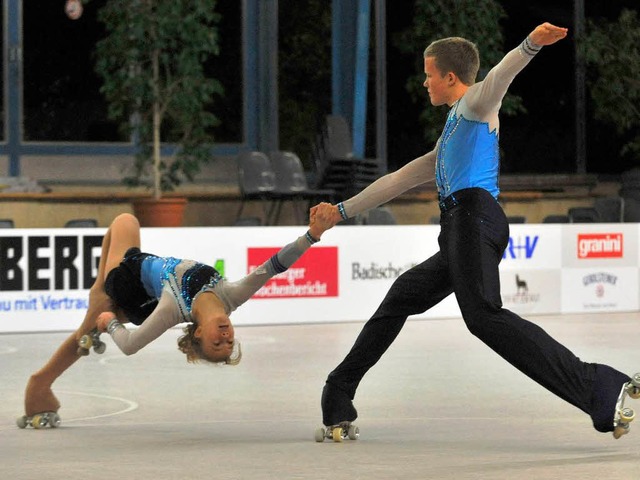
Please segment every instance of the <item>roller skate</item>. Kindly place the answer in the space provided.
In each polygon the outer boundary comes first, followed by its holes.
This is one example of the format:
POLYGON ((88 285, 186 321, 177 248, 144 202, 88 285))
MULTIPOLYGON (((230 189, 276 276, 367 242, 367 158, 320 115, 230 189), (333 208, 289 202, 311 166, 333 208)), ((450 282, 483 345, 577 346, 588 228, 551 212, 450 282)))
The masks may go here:
POLYGON ((616 404, 616 408, 614 418, 614 428, 613 435, 615 439, 618 439, 629 432, 630 426, 630 422, 633 421, 636 415, 635 410, 629 407, 625 407, 625 401, 628 397, 634 399, 640 398, 640 373, 636 373, 631 380, 625 383, 622 388, 616 404))
POLYGON ((89 333, 82 336, 78 341, 78 345, 77 354, 81 356, 85 356, 89 355, 91 347, 93 347, 94 352, 98 354, 104 353, 106 349, 106 343, 102 342, 99 337, 101 333, 97 329, 93 329, 89 333))
POLYGON ((322 394, 321 405, 323 412, 323 422, 325 426, 317 429, 315 433, 315 438, 316 442, 322 442, 326 439, 330 439, 336 442, 341 442, 346 439, 355 440, 359 439, 359 428, 352 423, 357 417, 357 411, 353 405, 352 400, 346 392, 336 387, 329 383, 326 383, 322 394))
POLYGON ((61 423, 61 419, 57 412, 50 411, 46 411, 29 416, 25 415, 19 417, 16 421, 17 426, 22 429, 30 426, 36 429, 40 429, 48 427, 53 428, 59 427, 61 423))
POLYGON ((322 442, 326 439, 330 439, 336 442, 341 442, 346 439, 355 440, 359 439, 359 429, 360 428, 346 421, 335 425, 327 426, 326 428, 322 427, 318 428, 315 433, 315 442, 322 442))
POLYGON ((60 407, 60 403, 52 391, 48 383, 43 384, 34 374, 29 380, 25 393, 25 414, 16 419, 16 423, 19 428, 23 429, 30 426, 36 429, 41 429, 46 427, 55 428, 59 427, 61 423, 60 415, 57 412, 60 407))

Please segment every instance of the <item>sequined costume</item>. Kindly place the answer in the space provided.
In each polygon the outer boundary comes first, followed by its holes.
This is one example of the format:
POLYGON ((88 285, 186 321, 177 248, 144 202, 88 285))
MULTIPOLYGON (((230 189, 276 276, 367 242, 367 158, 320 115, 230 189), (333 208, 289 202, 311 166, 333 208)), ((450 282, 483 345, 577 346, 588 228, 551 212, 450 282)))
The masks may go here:
POLYGON ((116 328, 109 332, 117 346, 127 355, 134 353, 157 338, 167 330, 181 323, 192 321, 191 312, 192 305, 197 296, 204 292, 212 292, 223 302, 225 313, 229 314, 245 302, 274 275, 284 272, 316 241, 307 234, 282 248, 279 252, 241 280, 233 282, 226 280, 212 267, 192 260, 179 259, 171 257, 160 257, 133 249, 128 250, 121 265, 110 272, 107 278, 105 290, 114 301, 127 315, 128 320, 140 326, 136 329, 116 328))
POLYGON ((433 150, 392 173, 382 177, 358 194, 338 205, 339 213, 346 219, 390 200, 412 188, 435 178, 439 196, 441 232, 438 239, 439 252, 402 274, 394 283, 377 310, 365 325, 345 359, 329 374, 322 396, 323 423, 327 426, 356 419, 357 414, 352 402, 359 383, 368 370, 378 361, 400 332, 408 316, 423 313, 453 293, 469 330, 509 363, 552 392, 590 415, 595 428, 600 431, 612 431, 614 407, 622 384, 629 380, 628 376, 605 365, 583 362, 539 327, 502 307, 498 266, 509 239, 509 225, 498 201, 499 148, 499 110, 504 96, 513 79, 541 49, 527 38, 489 71, 484 80, 469 86, 461 97, 452 104, 442 133, 433 150))

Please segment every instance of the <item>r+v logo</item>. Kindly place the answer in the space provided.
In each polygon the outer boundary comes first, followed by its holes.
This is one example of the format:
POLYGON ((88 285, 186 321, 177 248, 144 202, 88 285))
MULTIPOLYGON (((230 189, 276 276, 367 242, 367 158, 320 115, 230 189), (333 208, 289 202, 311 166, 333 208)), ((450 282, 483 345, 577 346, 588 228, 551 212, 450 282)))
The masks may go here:
POLYGON ((525 235, 527 236, 509 237, 508 245, 503 254, 503 259, 530 259, 533 255, 539 239, 539 235, 532 235, 534 236, 525 235))

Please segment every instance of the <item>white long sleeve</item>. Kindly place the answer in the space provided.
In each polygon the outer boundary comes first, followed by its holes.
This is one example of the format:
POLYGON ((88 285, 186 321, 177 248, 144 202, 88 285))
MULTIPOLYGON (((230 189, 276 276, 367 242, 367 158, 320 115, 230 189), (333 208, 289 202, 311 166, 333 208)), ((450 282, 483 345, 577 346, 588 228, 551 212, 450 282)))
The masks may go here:
POLYGON ((301 236, 295 241, 285 246, 275 255, 279 268, 276 268, 272 259, 268 260, 246 276, 240 280, 233 282, 226 281, 217 288, 215 292, 223 302, 230 313, 251 298, 271 277, 284 271, 294 264, 306 251, 311 245, 306 236, 301 236))
POLYGON ((344 209, 348 217, 352 217, 383 204, 417 186, 433 180, 435 177, 435 161, 436 157, 435 150, 413 160, 396 171, 388 174, 378 179, 355 196, 343 202, 344 209))
MULTIPOLYGON (((222 279, 211 288, 206 287, 194 297, 205 291, 213 292, 223 303, 226 313, 229 314, 246 301, 272 277, 288 268, 304 254, 311 245, 308 236, 304 235, 285 246, 279 252, 241 280, 233 282, 222 279)), ((132 355, 159 337, 167 330, 181 323, 189 320, 190 314, 183 316, 179 303, 169 286, 165 283, 157 306, 138 328, 130 329, 121 324, 117 324, 114 328, 109 330, 110 335, 120 350, 126 355, 132 355)))
POLYGON ((128 329, 122 325, 118 328, 116 328, 110 333, 112 338, 120 350, 126 355, 132 355, 148 344, 159 337, 167 330, 177 325, 183 321, 177 305, 169 288, 165 288, 156 307, 140 326, 134 329, 128 329))

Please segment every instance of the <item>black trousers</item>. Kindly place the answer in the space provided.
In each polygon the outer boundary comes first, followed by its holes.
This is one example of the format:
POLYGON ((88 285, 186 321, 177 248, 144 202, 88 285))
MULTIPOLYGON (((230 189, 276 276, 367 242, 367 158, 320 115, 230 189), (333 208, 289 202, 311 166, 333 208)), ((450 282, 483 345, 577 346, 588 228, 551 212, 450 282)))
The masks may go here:
MULTIPOLYGON (((423 313, 454 292, 468 330, 519 370, 558 396, 591 415, 595 427, 602 431, 612 431, 615 404, 622 385, 629 377, 607 366, 583 362, 539 327, 502 307, 498 266, 509 240, 509 229, 507 220, 502 209, 493 197, 484 189, 472 188, 458 191, 442 205, 441 230, 438 240, 440 251, 430 258, 401 275, 394 283, 379 307, 364 327, 347 356, 329 376, 327 382, 353 399, 359 383, 367 371, 378 361, 400 332, 408 316, 423 313)), ((331 412, 324 411, 325 418, 331 417, 331 412)), ((323 409, 329 408, 330 402, 325 402, 323 409)))

